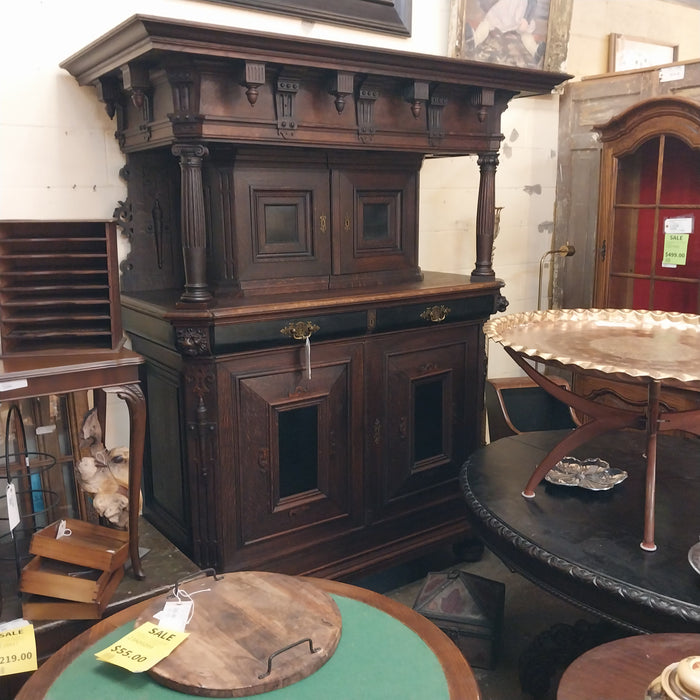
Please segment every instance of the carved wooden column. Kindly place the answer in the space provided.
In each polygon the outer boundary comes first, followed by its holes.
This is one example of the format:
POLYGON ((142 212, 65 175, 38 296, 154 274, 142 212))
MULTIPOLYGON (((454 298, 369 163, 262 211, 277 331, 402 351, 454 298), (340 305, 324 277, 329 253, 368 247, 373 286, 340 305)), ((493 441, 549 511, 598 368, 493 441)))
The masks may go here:
POLYGON ((495 274, 492 265, 492 256, 494 236, 495 216, 495 175, 498 164, 498 152, 487 152, 479 154, 478 163, 480 170, 480 180, 477 207, 476 224, 476 247, 477 257, 474 269, 471 274, 472 281, 476 281, 480 278, 487 277, 494 278, 495 274))
POLYGON ((206 239, 203 190, 201 169, 203 158, 208 155, 208 150, 203 144, 175 144, 172 148, 172 153, 179 158, 181 173, 181 231, 185 278, 185 288, 180 300, 184 302, 208 302, 212 297, 207 285, 206 268, 206 239))

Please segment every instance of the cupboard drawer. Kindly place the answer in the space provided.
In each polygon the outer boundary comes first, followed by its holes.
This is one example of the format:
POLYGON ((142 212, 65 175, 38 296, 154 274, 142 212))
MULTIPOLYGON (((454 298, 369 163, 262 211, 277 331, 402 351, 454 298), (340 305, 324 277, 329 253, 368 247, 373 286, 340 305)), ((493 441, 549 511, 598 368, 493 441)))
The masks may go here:
POLYGON ((432 301, 425 301, 420 303, 381 308, 376 310, 376 331, 396 330, 405 328, 420 327, 437 323, 441 324, 466 321, 487 318, 493 311, 493 295, 485 295, 480 297, 432 301))
POLYGON ((302 313, 298 316, 262 321, 214 327, 214 344, 216 353, 238 351, 254 348, 280 346, 300 341, 282 332, 292 324, 308 322, 319 329, 314 330, 311 337, 312 341, 342 337, 362 335, 367 332, 367 311, 327 314, 302 313))

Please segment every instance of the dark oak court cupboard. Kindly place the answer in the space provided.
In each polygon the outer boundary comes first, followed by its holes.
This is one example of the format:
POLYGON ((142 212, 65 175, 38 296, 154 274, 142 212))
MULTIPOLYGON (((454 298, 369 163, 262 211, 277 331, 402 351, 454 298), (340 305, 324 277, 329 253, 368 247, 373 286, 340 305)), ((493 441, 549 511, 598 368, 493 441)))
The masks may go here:
POLYGON ((146 358, 149 442, 145 489, 147 517, 200 565, 229 570, 248 568, 339 577, 376 568, 464 536, 468 529, 456 478, 459 467, 481 437, 485 362, 482 322, 505 304, 491 262, 501 112, 515 95, 546 93, 566 75, 278 36, 136 15, 61 64, 84 85, 93 85, 116 123, 116 135, 126 156, 127 200, 118 206, 118 220, 131 239, 131 251, 122 265, 123 322, 135 349, 146 358), (471 276, 422 271, 418 265, 419 173, 424 157, 478 153, 481 180, 477 216, 477 259, 471 276))

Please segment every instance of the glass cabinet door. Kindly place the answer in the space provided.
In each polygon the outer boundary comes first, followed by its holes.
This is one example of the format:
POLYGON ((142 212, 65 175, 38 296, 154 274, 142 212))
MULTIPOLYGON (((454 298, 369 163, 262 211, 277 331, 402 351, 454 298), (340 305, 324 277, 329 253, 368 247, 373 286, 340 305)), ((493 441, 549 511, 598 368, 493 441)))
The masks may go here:
MULTIPOLYGON (((700 143, 694 143, 684 131, 685 114, 666 114, 643 120, 644 105, 639 105, 600 129, 604 139, 601 202, 598 221, 598 258, 596 270, 596 306, 696 313, 700 310, 700 236, 696 229, 700 212, 700 143), (622 123, 628 123, 629 129, 622 129, 622 123), (656 127, 661 133, 652 133, 656 127)), ((651 100, 650 109, 658 111, 667 100, 651 100)))

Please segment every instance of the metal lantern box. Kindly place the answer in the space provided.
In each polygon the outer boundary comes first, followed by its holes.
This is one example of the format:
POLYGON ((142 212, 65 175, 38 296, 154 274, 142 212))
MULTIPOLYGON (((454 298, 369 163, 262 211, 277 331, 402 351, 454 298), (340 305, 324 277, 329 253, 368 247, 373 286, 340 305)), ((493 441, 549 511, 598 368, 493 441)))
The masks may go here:
POLYGON ((493 668, 497 658, 502 629, 505 591, 505 584, 456 570, 447 572, 429 573, 423 586, 417 596, 413 609, 428 618, 452 639, 472 666, 483 668, 493 668))

